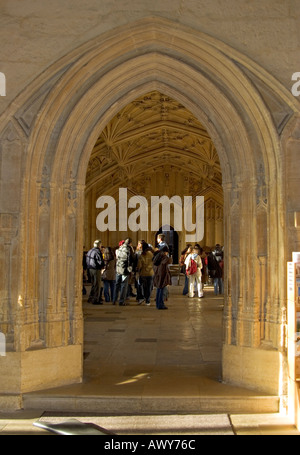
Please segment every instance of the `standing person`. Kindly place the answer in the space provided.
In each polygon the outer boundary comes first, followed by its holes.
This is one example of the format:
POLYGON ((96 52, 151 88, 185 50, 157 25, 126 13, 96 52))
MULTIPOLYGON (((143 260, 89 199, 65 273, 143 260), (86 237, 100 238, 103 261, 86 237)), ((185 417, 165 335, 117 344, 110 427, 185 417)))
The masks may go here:
MULTIPOLYGON (((167 248, 167 254, 169 257, 170 253, 169 247, 165 240, 165 234, 161 234, 163 233, 157 235, 157 251, 161 251, 163 248, 167 248)), ((169 290, 168 292, 168 287, 167 285, 164 289, 164 293, 163 297, 164 301, 168 300, 169 290)))
POLYGON ((196 282, 197 289, 199 298, 203 297, 203 293, 201 284, 202 266, 202 260, 200 254, 199 247, 194 247, 191 253, 187 257, 185 262, 187 274, 189 278, 189 297, 194 297, 194 288, 196 282))
POLYGON ((139 299, 138 304, 140 304, 146 301, 146 305, 150 306, 150 299, 152 290, 153 274, 153 254, 148 244, 145 241, 142 245, 142 252, 139 256, 137 267, 137 270, 139 274, 139 280, 142 290, 143 298, 139 299))
POLYGON ((179 263, 181 267, 181 273, 184 273, 185 277, 185 281, 183 291, 183 295, 187 295, 189 291, 188 286, 188 276, 186 273, 186 268, 185 261, 187 257, 192 251, 192 245, 188 244, 186 248, 181 252, 181 255, 179 263))
POLYGON ((167 246, 164 246, 161 250, 157 252, 153 258, 154 277, 153 281, 153 285, 157 287, 156 296, 156 306, 158 310, 168 309, 164 303, 164 292, 167 286, 171 284, 171 276, 169 268, 169 264, 172 263, 172 258, 170 258, 168 254, 169 250, 167 246))
POLYGON ((119 243, 118 247, 115 251, 115 255, 117 259, 119 252, 119 250, 124 243, 124 240, 121 240, 119 243))
POLYGON ((200 257, 202 262, 201 277, 201 293, 203 298, 204 287, 205 277, 205 254, 203 249, 198 243, 193 246, 199 250, 198 253, 200 257))
MULTIPOLYGON (((102 297, 104 290, 104 285, 102 276, 100 277, 102 278, 101 281, 100 298, 101 303, 102 301, 102 297)), ((106 247, 101 244, 100 250, 102 255, 103 260, 104 262, 104 255, 106 247)), ((101 273, 103 273, 103 268, 102 271, 101 273)))
POLYGON ((131 298, 129 297, 133 297, 137 298, 137 294, 134 293, 134 287, 136 290, 136 276, 135 278, 136 272, 137 262, 136 247, 134 247, 132 246, 133 253, 133 257, 132 270, 130 274, 128 282, 127 295, 127 299, 131 298))
POLYGON ((132 240, 128 237, 120 247, 118 251, 116 266, 116 281, 113 304, 115 304, 118 298, 118 294, 120 293, 119 305, 122 306, 126 305, 125 301, 126 301, 128 286, 129 278, 131 273, 134 260, 134 254, 132 246, 132 240))
POLYGON ((165 247, 167 247, 168 251, 169 254, 169 248, 165 240, 165 234, 158 234, 157 239, 157 246, 158 250, 160 250, 165 247))
POLYGON ((116 261, 115 256, 111 248, 112 247, 106 247, 104 254, 104 262, 105 266, 103 271, 102 278, 104 285, 104 297, 106 302, 114 301, 114 294, 116 278, 116 261))
POLYGON ((203 268, 202 271, 202 280, 203 286, 208 284, 208 274, 207 267, 208 261, 207 256, 207 252, 203 250, 202 259, 203 268))
POLYGON ((223 252, 220 244, 216 244, 214 249, 208 256, 208 267, 209 275, 214 281, 214 291, 215 295, 223 294, 223 252))
POLYGON ((145 242, 144 240, 139 240, 137 246, 135 254, 136 270, 136 275, 135 280, 136 278, 136 287, 137 291, 136 300, 139 302, 144 300, 143 287, 139 277, 138 271, 137 269, 140 256, 142 253, 142 247, 145 242))
POLYGON ((97 239, 94 243, 94 247, 86 253, 86 260, 87 268, 91 277, 92 286, 90 294, 88 300, 88 302, 95 304, 101 304, 100 294, 101 290, 101 271, 104 267, 104 262, 100 248, 101 246, 101 241, 97 239))

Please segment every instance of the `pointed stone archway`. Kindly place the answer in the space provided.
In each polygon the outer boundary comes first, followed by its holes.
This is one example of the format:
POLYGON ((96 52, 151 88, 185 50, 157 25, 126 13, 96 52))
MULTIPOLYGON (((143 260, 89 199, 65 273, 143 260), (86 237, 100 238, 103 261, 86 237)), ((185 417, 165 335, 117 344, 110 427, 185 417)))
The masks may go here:
POLYGON ((1 316, 1 331, 6 334, 8 351, 5 360, 0 360, 6 379, 0 379, 0 393, 19 397, 25 392, 80 381, 82 377, 83 326, 81 300, 81 271, 85 177, 91 151, 101 131, 120 109, 138 97, 152 90, 158 90, 179 101, 196 116, 206 128, 218 150, 223 176, 225 227, 225 283, 223 379, 231 383, 254 388, 273 394, 284 395, 285 367, 285 349, 282 332, 285 324, 285 278, 282 267, 290 247, 287 243, 284 169, 282 161, 282 151, 286 145, 279 137, 287 124, 291 129, 298 110, 291 95, 257 65, 224 44, 208 36, 163 19, 149 18, 105 34, 77 49, 50 68, 22 93, 11 107, 1 134, 2 149, 19 161, 20 187, 11 188, 12 175, 2 174, 2 189, 7 188, 9 201, 15 200, 17 190, 21 203, 12 211, 9 203, 1 217, 1 229, 5 234, 3 267, 18 278, 14 285, 9 279, 1 316), (21 263, 17 260, 22 250, 21 263))

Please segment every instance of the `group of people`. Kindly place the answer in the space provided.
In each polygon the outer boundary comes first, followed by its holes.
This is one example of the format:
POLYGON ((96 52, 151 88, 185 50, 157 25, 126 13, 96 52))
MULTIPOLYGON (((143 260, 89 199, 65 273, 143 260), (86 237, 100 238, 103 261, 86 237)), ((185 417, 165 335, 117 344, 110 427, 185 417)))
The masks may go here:
MULTIPOLYGON (((85 273, 88 272, 92 286, 87 302, 95 304, 103 304, 102 293, 106 302, 111 302, 114 306, 117 302, 121 306, 126 305, 129 297, 134 296, 139 304, 150 305, 150 299, 153 288, 156 287, 156 307, 160 310, 167 309, 166 302, 168 295, 168 287, 171 283, 171 275, 169 266, 172 262, 164 234, 159 234, 157 238, 157 247, 154 248, 144 240, 139 241, 137 247, 133 248, 132 241, 129 237, 119 243, 119 247, 115 251, 110 247, 103 247, 100 240, 96 240, 92 249, 84 253, 83 266, 85 273)), ((196 290, 199 298, 203 297, 204 277, 207 271, 214 284, 215 294, 223 294, 223 252, 221 246, 217 244, 213 251, 206 255, 199 244, 187 246, 181 254, 180 262, 181 270, 185 275, 183 294, 193 298, 196 290)))
POLYGON ((131 238, 127 238, 119 243, 119 247, 115 251, 110 247, 103 248, 100 240, 96 240, 92 249, 84 254, 83 268, 89 273, 92 285, 89 297, 88 302, 95 304, 103 304, 102 291, 106 302, 110 302, 114 305, 117 303, 121 306, 127 305, 126 301, 129 296, 135 296, 139 304, 145 303, 150 306, 150 299, 153 287, 156 287, 156 307, 160 310, 168 309, 165 304, 167 286, 171 284, 171 275, 168 265, 173 262, 169 254, 169 249, 164 239, 164 234, 159 234, 157 240, 157 247, 155 248, 143 240, 139 241, 135 250, 133 247, 131 238), (133 291, 134 286, 136 289, 136 295, 133 291))
POLYGON ((213 280, 215 296, 224 292, 223 285, 224 262, 223 255, 223 250, 220 244, 216 244, 215 248, 210 252, 207 255, 198 243, 195 246, 189 245, 182 251, 180 259, 181 272, 185 274, 185 282, 183 290, 183 295, 188 295, 188 297, 193 298, 196 291, 200 299, 205 295, 203 294, 204 283, 208 277, 213 280))

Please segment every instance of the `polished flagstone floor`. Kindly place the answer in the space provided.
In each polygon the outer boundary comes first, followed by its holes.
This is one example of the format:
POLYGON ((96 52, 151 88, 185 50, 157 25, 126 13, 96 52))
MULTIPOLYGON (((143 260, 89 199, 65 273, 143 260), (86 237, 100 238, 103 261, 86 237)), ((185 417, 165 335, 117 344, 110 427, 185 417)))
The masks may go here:
POLYGON ((222 355, 222 334, 223 300, 222 296, 215 296, 212 288, 205 288, 204 299, 190 298, 182 295, 182 286, 170 286, 167 304, 168 310, 163 311, 157 310, 154 302, 155 290, 150 306, 138 305, 135 298, 131 297, 126 306, 113 306, 110 302, 95 306, 87 302, 87 295, 83 300, 84 324, 84 377, 82 383, 41 391, 24 394, 24 404, 27 409, 40 406, 48 410, 60 409, 67 411, 93 411, 120 414, 148 413, 251 412, 278 412, 278 397, 267 396, 262 393, 223 383, 221 375, 222 355))
POLYGON ((205 387, 205 382, 215 381, 218 385, 221 378, 221 359, 223 299, 213 295, 212 288, 206 291, 206 298, 202 299, 181 296, 182 287, 172 285, 167 303, 168 311, 157 311, 153 298, 150 307, 143 304, 139 306, 134 298, 129 299, 127 306, 115 306, 105 303, 98 307, 84 302, 85 325, 84 366, 85 382, 97 384, 113 394, 159 394, 163 396, 183 393, 193 395, 199 392, 199 386, 205 387), (205 376, 206 380, 199 383, 199 376, 205 376))
POLYGON ((204 299, 182 297, 182 286, 171 286, 166 312, 157 310, 153 298, 150 306, 138 305, 134 298, 130 298, 127 306, 114 306, 109 303, 95 306, 87 302, 87 297, 83 297, 84 327, 84 378, 82 383, 24 394, 24 410, 9 414, 0 414, 0 435, 11 434, 49 434, 44 430, 32 426, 37 420, 55 423, 65 422, 74 417, 83 422, 91 422, 119 435, 154 434, 176 435, 187 434, 251 434, 300 434, 288 418, 278 413, 278 397, 270 397, 262 393, 222 383, 221 378, 223 297, 214 295, 212 288, 205 288, 204 299))

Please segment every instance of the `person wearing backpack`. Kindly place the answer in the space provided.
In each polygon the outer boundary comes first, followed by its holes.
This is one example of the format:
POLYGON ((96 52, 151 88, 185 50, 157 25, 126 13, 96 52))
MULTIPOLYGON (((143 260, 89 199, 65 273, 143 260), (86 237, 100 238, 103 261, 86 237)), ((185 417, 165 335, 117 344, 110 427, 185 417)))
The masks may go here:
POLYGON ((196 281, 198 295, 199 299, 203 297, 203 293, 201 283, 201 277, 202 273, 201 271, 203 266, 202 261, 200 254, 199 248, 194 247, 191 253, 187 257, 185 261, 186 269, 186 273, 189 279, 189 296, 190 298, 194 297, 194 287, 196 281))

